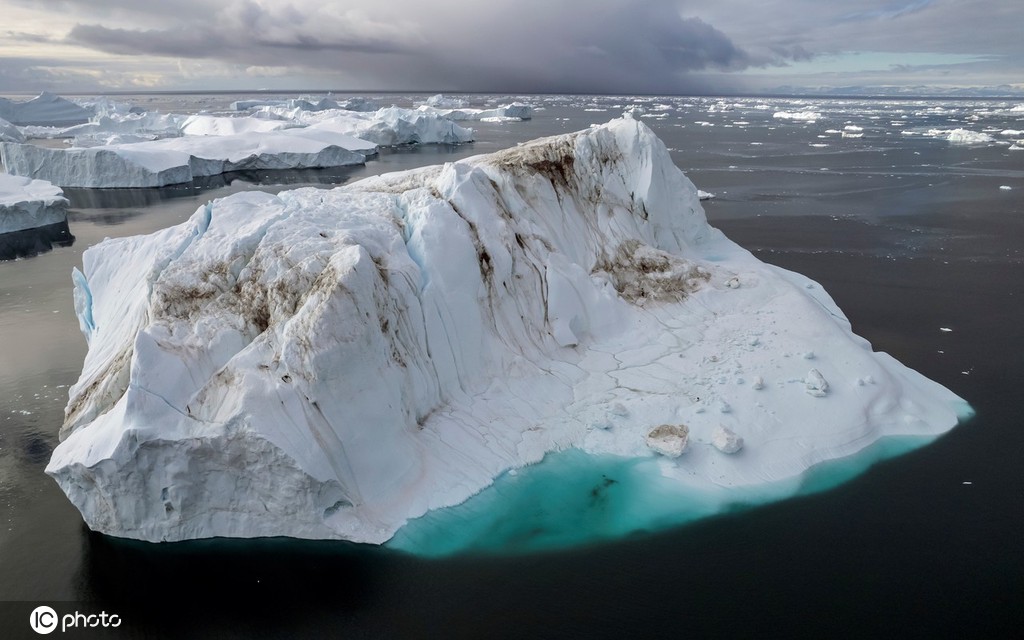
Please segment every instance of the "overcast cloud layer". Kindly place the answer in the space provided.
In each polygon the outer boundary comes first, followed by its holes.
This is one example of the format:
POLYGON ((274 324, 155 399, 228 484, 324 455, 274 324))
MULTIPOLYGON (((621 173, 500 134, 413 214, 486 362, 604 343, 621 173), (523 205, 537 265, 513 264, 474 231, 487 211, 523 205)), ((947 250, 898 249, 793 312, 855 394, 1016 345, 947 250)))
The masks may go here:
POLYGON ((143 2, 139 0, 0 0, 0 91, 138 89, 293 89, 314 88, 525 92, 686 93, 725 91, 768 91, 783 84, 808 88, 860 85, 974 86, 1012 84, 1024 91, 1023 1, 1019 0, 669 0, 634 1, 498 0, 467 2, 460 0, 345 0, 176 0, 172 2, 143 2))

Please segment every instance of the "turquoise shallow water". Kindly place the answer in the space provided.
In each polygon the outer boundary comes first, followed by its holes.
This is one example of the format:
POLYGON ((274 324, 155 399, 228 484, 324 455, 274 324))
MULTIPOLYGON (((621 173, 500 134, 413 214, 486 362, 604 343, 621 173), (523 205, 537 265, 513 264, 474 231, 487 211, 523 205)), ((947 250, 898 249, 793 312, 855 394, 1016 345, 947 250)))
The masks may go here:
POLYGON ((627 458, 605 455, 593 456, 574 448, 548 454, 541 462, 500 476, 493 484, 461 504, 431 512, 406 524, 386 546, 419 555, 433 557, 462 553, 508 554, 555 550, 646 533, 662 531, 717 514, 735 512, 782 499, 829 490, 857 476, 881 460, 899 456, 934 441, 931 437, 883 437, 854 455, 817 464, 800 477, 767 485, 696 491, 660 475, 656 458, 627 458))

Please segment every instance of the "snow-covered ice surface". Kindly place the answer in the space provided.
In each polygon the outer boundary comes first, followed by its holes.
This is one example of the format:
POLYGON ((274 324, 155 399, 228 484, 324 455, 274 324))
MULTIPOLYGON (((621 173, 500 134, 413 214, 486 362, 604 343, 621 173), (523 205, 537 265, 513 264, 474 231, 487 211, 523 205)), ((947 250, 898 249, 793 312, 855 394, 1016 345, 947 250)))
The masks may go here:
POLYGON ((155 187, 189 182, 195 178, 242 170, 321 168, 362 164, 368 156, 376 153, 376 145, 354 137, 331 131, 303 128, 266 132, 216 136, 192 136, 87 148, 51 149, 25 144, 0 143, 0 156, 9 173, 47 180, 63 187, 106 188, 129 187, 155 187))
MULTIPOLYGON (((953 393, 869 347, 821 287, 798 274, 762 263, 707 224, 694 186, 672 163, 666 148, 643 123, 626 117, 604 125, 449 164, 371 178, 337 189, 237 194, 205 205, 186 223, 145 236, 108 240, 84 252, 84 272, 75 271, 75 306, 89 349, 80 379, 71 390, 62 437, 47 467, 92 529, 119 536, 156 541, 221 536, 285 536, 385 542, 416 550, 416 526, 444 508, 491 498, 516 470, 551 456, 619 461, 637 481, 636 501, 615 534, 713 513, 739 500, 791 496, 816 466, 871 450, 903 436, 919 444, 952 428, 971 409, 953 393)), ((542 480, 552 467, 546 461, 517 475, 542 480)))
POLYGON ((0 234, 12 232, 66 221, 68 200, 64 198, 61 189, 48 182, 0 173, 0 234))

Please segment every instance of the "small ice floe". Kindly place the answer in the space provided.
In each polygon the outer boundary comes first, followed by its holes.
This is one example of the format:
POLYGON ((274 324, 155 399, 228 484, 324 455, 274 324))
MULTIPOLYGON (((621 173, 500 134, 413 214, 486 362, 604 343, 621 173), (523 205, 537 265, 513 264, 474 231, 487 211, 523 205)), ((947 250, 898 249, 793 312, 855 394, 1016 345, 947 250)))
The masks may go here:
POLYGON ((964 481, 963 480, 962 485, 971 485, 974 483, 971 481, 964 481))
POLYGON ((667 457, 675 458, 680 456, 685 450, 688 442, 689 430, 685 424, 675 425, 663 424, 653 429, 646 435, 645 440, 648 447, 657 453, 667 457))
POLYGON ((702 190, 698 190, 698 196, 699 200, 703 201, 712 199, 716 197, 714 193, 707 192, 702 190))
POLYGON ((998 187, 1000 190, 1004 190, 1008 191, 1012 189, 1012 187, 1008 185, 1002 185, 998 187))
POLYGON ((714 431, 712 435, 712 445, 721 452, 728 454, 732 454, 738 452, 743 446, 744 442, 742 437, 740 437, 731 430, 723 425, 719 425, 714 431))
POLYGON ((816 369, 811 369, 808 373, 804 380, 806 392, 810 395, 816 397, 823 397, 827 395, 829 386, 822 374, 816 369))
POLYGON ((950 328, 946 327, 940 327, 940 331, 945 332, 950 332, 954 331, 950 328))

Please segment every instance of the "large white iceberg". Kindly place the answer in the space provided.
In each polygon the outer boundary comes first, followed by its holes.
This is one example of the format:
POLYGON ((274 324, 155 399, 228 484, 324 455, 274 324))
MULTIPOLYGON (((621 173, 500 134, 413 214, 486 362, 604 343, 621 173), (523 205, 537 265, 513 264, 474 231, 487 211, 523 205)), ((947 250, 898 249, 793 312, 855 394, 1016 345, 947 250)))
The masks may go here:
POLYGON ((93 112, 65 99, 50 93, 45 92, 27 101, 14 101, 4 98, 0 98, 0 118, 16 125, 66 126, 86 122, 92 116, 93 112))
POLYGON ((48 182, 0 173, 0 234, 59 223, 66 220, 68 202, 61 189, 48 182))
POLYGON ((570 448, 640 460, 657 477, 690 494, 741 494, 751 487, 790 485, 817 463, 855 454, 887 435, 935 436, 953 427, 966 404, 951 392, 869 347, 819 285, 800 275, 762 263, 707 224, 693 184, 674 166, 663 143, 640 121, 619 118, 609 124, 458 162, 372 178, 334 189, 238 194, 205 205, 183 224, 146 236, 108 240, 84 252, 82 272, 74 271, 75 307, 89 346, 81 377, 71 390, 60 442, 46 468, 96 531, 154 541, 220 536, 288 536, 384 543, 411 518, 467 500, 506 471, 539 461, 548 452, 570 448))
POLYGON ((270 132, 215 136, 189 136, 134 143, 99 146, 88 148, 51 149, 25 144, 0 143, 0 158, 10 173, 49 181, 62 187, 117 188, 157 187, 191 181, 195 178, 245 170, 322 168, 362 164, 367 156, 376 154, 376 144, 333 131, 301 128, 270 132))

